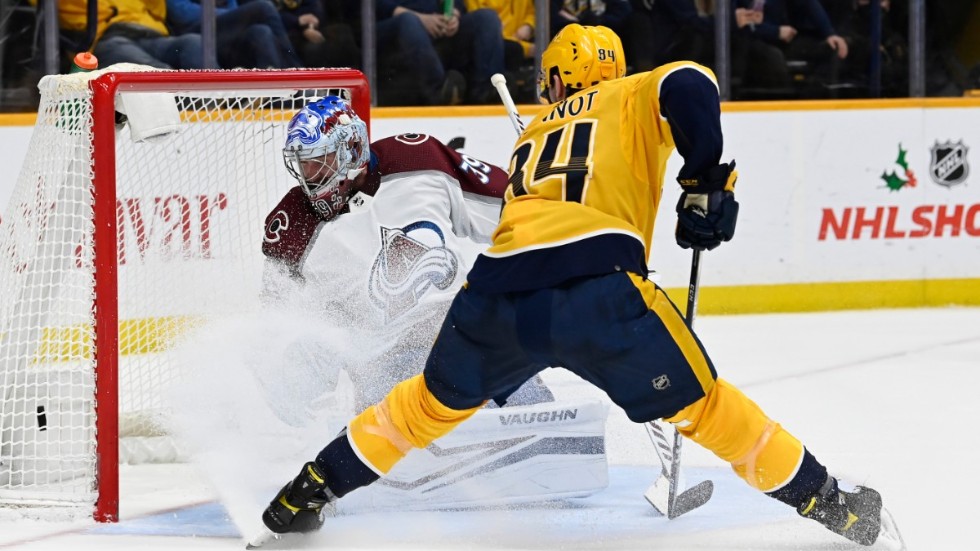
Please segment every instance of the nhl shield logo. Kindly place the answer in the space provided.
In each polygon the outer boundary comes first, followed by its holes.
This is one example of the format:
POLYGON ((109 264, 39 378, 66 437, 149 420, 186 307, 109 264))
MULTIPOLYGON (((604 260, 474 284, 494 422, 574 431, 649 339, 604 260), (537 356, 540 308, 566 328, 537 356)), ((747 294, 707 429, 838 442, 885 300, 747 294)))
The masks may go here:
POLYGON ((670 381, 666 374, 657 377, 652 380, 652 384, 654 388, 659 391, 662 391, 666 389, 670 386, 670 381))
POLYGON ((931 149, 930 176, 935 183, 946 187, 951 187, 963 183, 969 175, 969 166, 967 156, 968 148, 961 139, 957 144, 950 141, 942 143, 936 142, 931 149))

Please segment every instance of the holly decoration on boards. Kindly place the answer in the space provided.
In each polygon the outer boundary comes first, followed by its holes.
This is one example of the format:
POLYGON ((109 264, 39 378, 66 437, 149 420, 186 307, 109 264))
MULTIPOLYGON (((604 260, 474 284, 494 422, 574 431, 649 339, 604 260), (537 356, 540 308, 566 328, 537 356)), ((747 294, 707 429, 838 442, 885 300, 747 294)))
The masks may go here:
POLYGON ((901 144, 899 144, 899 153, 895 163, 903 169, 905 179, 898 175, 896 170, 889 172, 883 172, 880 179, 884 180, 887 188, 893 191, 897 191, 905 187, 916 187, 917 181, 914 172, 910 169, 906 160, 906 155, 907 151, 902 148, 901 144))

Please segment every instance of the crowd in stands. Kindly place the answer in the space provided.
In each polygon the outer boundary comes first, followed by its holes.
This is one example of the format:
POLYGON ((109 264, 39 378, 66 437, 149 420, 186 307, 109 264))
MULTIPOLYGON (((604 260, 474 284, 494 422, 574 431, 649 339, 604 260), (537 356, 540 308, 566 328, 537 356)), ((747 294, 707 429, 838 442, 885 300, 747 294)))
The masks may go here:
MULTIPOLYGON (((715 67, 715 2, 731 2, 730 80, 733 99, 766 99, 866 97, 870 94, 872 47, 870 0, 548 0, 551 36, 570 23, 609 26, 623 38, 630 72, 646 71, 667 62, 686 59, 715 67)), ((517 102, 535 102, 535 0, 374 0, 377 76, 376 97, 379 105, 448 105, 497 103, 496 95, 489 81, 493 73, 504 72, 517 102)), ((222 68, 362 67, 361 0, 216 0, 216 63, 222 68)), ((99 0, 94 37, 88 21, 88 0, 58 0, 63 71, 76 51, 90 50, 103 66, 125 61, 172 69, 197 69, 205 67, 201 38, 202 7, 199 0, 99 0)), ((974 7, 970 0, 928 2, 928 95, 954 95, 979 86, 977 70, 953 66, 953 40, 974 7)), ((908 89, 908 0, 873 0, 881 3, 880 95, 904 96, 908 89)), ((4 87, 18 77, 16 61, 38 48, 17 49, 16 36, 8 34, 4 60, 4 87)), ((36 59, 33 67, 21 62, 22 73, 37 75, 36 59)), ((22 40, 37 40, 27 33, 22 40)), ((4 0, 25 3, 37 0, 4 0)))

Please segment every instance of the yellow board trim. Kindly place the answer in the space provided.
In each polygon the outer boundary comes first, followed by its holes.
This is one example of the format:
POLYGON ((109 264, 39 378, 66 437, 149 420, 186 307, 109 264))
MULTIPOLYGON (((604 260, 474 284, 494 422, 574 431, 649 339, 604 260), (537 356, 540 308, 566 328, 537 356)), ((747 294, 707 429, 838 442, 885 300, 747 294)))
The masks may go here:
MULTIPOLYGON (((169 348, 174 339, 202 323, 204 319, 191 316, 172 316, 168 317, 144 318, 122 320, 119 325, 119 356, 160 352, 169 348)), ((92 338, 95 331, 91 326, 80 324, 67 327, 47 327, 42 330, 41 342, 35 355, 35 362, 58 362, 78 360, 88 360, 92 358, 92 338)))
MULTIPOLYGON (((806 312, 895 308, 956 306, 980 306, 980 279, 931 279, 925 280, 782 284, 702 287, 699 292, 698 315, 806 312)), ((688 288, 667 288, 667 294, 682 312, 686 309, 688 288)))
POLYGON ((16 113, 0 114, 0 126, 35 126, 37 115, 33 112, 29 113, 16 113))

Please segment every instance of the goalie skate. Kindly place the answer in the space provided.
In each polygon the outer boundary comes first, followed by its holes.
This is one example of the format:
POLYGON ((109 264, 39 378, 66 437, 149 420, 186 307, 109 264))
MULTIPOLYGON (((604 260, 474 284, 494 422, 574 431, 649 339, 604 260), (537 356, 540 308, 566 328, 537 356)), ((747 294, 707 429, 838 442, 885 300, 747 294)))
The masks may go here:
POLYGON ((589 495, 608 486, 608 470, 605 451, 604 433, 608 407, 601 402, 557 401, 531 405, 481 410, 452 432, 423 450, 414 450, 387 475, 376 483, 346 496, 339 504, 342 508, 431 510, 446 507, 496 506, 589 495))

